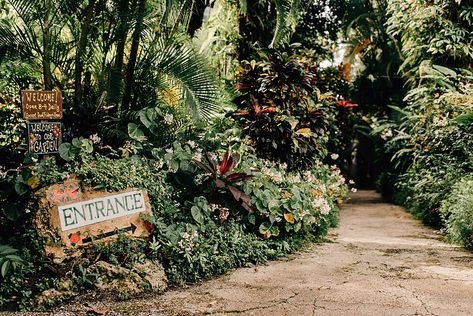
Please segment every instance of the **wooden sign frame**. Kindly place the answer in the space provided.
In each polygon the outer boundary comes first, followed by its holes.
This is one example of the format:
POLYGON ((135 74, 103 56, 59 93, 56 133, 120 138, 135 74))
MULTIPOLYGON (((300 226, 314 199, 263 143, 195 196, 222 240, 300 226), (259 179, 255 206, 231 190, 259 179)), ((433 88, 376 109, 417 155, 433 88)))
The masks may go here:
POLYGON ((71 248, 87 244, 95 240, 109 239, 120 233, 125 233, 137 237, 147 237, 150 233, 146 223, 142 220, 142 215, 152 216, 152 210, 147 191, 134 188, 112 193, 100 192, 82 192, 78 183, 72 179, 63 184, 53 185, 47 191, 47 198, 52 205, 50 216, 51 226, 66 247, 71 248), (80 220, 89 215, 93 217, 104 216, 102 220, 92 220, 87 223, 77 224, 80 220), (66 222, 76 223, 68 226, 64 226, 66 222), (127 210, 121 210, 124 206, 127 210), (135 207, 140 209, 133 210, 135 207))
POLYGON ((62 143, 62 122, 27 122, 28 127, 27 130, 27 134, 28 152, 43 155, 51 154, 59 152, 59 147, 62 143))
POLYGON ((60 91, 52 90, 54 91, 44 91, 22 90, 21 93, 21 98, 23 117, 26 120, 57 120, 62 119, 63 115, 62 100, 62 95, 60 91))

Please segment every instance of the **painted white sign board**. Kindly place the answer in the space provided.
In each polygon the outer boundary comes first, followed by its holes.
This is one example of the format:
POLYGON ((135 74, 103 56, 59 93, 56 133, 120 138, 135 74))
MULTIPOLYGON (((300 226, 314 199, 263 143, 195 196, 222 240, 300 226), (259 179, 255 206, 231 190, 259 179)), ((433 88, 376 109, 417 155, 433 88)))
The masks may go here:
POLYGON ((59 215, 61 230, 66 231, 77 228, 94 224, 129 215, 146 211, 146 204, 143 192, 136 190, 117 194, 105 196, 88 200, 81 201, 71 204, 58 206, 59 215))

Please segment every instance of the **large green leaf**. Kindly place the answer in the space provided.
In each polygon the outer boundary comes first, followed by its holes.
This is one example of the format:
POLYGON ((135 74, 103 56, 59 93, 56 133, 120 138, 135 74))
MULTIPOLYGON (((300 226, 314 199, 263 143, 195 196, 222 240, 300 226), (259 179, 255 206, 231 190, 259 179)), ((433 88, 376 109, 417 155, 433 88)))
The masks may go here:
POLYGON ((200 224, 204 224, 204 215, 201 209, 197 206, 192 206, 191 210, 191 214, 193 218, 196 222, 200 224))
POLYGON ((143 131, 140 129, 138 127, 135 123, 129 123, 128 126, 128 133, 131 138, 137 141, 141 142, 145 140, 146 138, 144 135, 143 131))

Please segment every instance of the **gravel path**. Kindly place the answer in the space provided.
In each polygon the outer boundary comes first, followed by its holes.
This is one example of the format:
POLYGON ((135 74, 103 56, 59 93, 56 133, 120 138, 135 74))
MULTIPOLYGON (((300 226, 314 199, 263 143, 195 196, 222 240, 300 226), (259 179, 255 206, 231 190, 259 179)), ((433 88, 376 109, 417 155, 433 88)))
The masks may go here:
MULTIPOLYGON (((416 221, 400 207, 382 203, 378 195, 371 191, 358 191, 342 210, 340 226, 329 236, 333 241, 313 246, 305 252, 294 256, 291 260, 272 262, 265 266, 240 269, 216 279, 182 289, 171 290, 161 295, 123 302, 95 302, 95 306, 109 310, 108 314, 139 315, 202 315, 206 314, 227 315, 439 315, 473 315, 473 254, 455 246, 443 242, 440 235, 416 221)), ((62 307, 55 315, 64 315, 71 311, 81 311, 80 305, 62 307)))

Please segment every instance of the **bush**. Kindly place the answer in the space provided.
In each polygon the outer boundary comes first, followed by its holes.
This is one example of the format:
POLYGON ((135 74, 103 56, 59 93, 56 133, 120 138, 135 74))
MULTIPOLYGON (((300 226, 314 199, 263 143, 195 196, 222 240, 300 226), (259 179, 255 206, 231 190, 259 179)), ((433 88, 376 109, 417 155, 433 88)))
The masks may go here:
MULTIPOLYGON (((194 282, 238 267, 264 262, 297 250, 303 242, 324 235, 330 226, 335 226, 338 212, 337 201, 347 195, 347 189, 338 170, 315 162, 312 170, 288 172, 285 167, 256 157, 246 145, 236 144, 231 152, 219 149, 221 143, 229 144, 228 139, 216 136, 214 141, 205 142, 208 148, 217 148, 214 153, 207 153, 195 141, 177 142, 165 150, 153 150, 154 159, 140 156, 120 157, 113 149, 97 146, 91 139, 76 139, 62 147, 60 155, 68 160, 64 163, 58 163, 55 158, 43 159, 38 162, 28 161, 17 175, 8 175, 10 186, 27 201, 21 217, 5 219, 16 224, 7 227, 15 227, 13 240, 23 251, 20 255, 31 253, 37 254, 25 267, 6 276, 13 283, 0 286, 1 307, 32 308, 37 302, 36 297, 45 290, 58 287, 65 282, 71 285, 69 290, 80 291, 92 289, 101 276, 86 270, 97 257, 114 265, 130 268, 148 258, 161 260, 171 283, 194 282), (145 218, 152 226, 152 234, 148 241, 120 237, 116 243, 108 245, 93 244, 84 248, 83 257, 56 264, 44 257, 42 241, 32 236, 28 229, 35 209, 37 192, 52 184, 60 182, 74 175, 84 184, 96 190, 117 191, 132 187, 147 189, 154 214, 145 218), (209 170, 203 165, 204 160, 211 165, 209 170), (29 239, 37 242, 27 244, 29 239)), ((236 133, 221 132, 232 139, 236 133)), ((42 302, 50 306, 60 301, 42 302)))
POLYGON ((249 222, 257 226, 260 233, 266 238, 280 235, 287 236, 298 234, 301 230, 302 235, 319 235, 319 228, 330 225, 329 215, 339 212, 335 202, 347 195, 347 189, 344 184, 345 180, 336 168, 332 169, 316 161, 313 168, 302 172, 298 171, 289 172, 282 166, 268 161, 260 160, 255 157, 248 156, 243 165, 243 170, 249 172, 256 167, 255 177, 247 181, 243 186, 244 190, 251 198, 254 212, 248 215, 249 222))
POLYGON ((162 242, 163 250, 162 256, 171 281, 179 283, 198 280, 216 274, 220 274, 230 269, 251 263, 259 263, 297 249, 297 245, 308 239, 316 238, 325 234, 329 227, 336 225, 338 214, 337 201, 347 196, 347 188, 342 177, 335 168, 330 168, 318 162, 313 169, 303 172, 288 172, 284 166, 258 158, 251 153, 251 148, 243 145, 234 149, 234 155, 225 154, 222 150, 207 154, 195 143, 191 141, 184 143, 175 143, 163 153, 164 169, 169 171, 168 179, 175 187, 173 196, 178 206, 174 211, 163 214, 155 214, 155 219, 150 219, 155 227, 154 238, 162 242), (229 157, 243 157, 232 162, 229 173, 221 174, 222 160, 225 155, 229 157), (225 177, 232 172, 241 175, 251 175, 252 177, 240 183, 229 182, 225 177), (251 202, 248 207, 243 205, 247 199, 251 202), (217 168, 214 174, 212 164, 217 168), (239 192, 237 200, 234 192, 239 192), (221 180, 220 186, 215 184, 221 180))
POLYGON ((473 249, 473 178, 470 175, 456 182, 451 191, 451 193, 441 204, 440 212, 445 224, 444 231, 452 242, 460 244, 470 249, 473 249))
POLYGON ((26 125, 25 121, 21 117, 21 111, 18 105, 14 105, 8 102, 3 103, 0 96, 0 166, 5 165, 12 162, 10 160, 13 152, 20 143, 22 143, 22 139, 26 129, 26 125))
MULTIPOLYGON (((473 140, 471 136, 473 129, 471 109, 473 91, 471 87, 471 34, 464 31, 465 26, 472 26, 471 7, 466 3, 444 0, 434 2, 393 0, 387 4, 388 15, 387 32, 398 41, 401 52, 409 58, 404 58, 399 70, 405 75, 406 87, 410 88, 404 99, 405 108, 395 110, 402 116, 380 127, 388 127, 391 134, 385 145, 384 150, 391 162, 386 173, 380 180, 380 188, 392 189, 391 181, 395 180, 398 191, 393 194, 395 198, 400 198, 410 211, 427 223, 439 227, 447 225, 446 232, 450 231, 450 220, 442 201, 453 199, 457 192, 458 179, 472 172, 473 140), (435 11, 435 20, 431 17, 435 11)), ((383 135, 381 128, 378 135, 383 135)))
POLYGON ((188 282, 195 282, 211 276, 225 273, 229 270, 243 266, 265 262, 270 259, 274 259, 286 253, 278 249, 274 249, 259 236, 246 232, 241 224, 233 220, 230 220, 222 225, 214 228, 213 230, 205 232, 200 232, 190 229, 190 232, 185 231, 173 242, 166 243, 164 250, 164 254, 166 258, 166 271, 170 282, 176 284, 182 284, 188 282))
POLYGON ((239 110, 233 113, 243 128, 243 134, 249 137, 250 143, 256 150, 256 154, 260 157, 286 163, 290 169, 311 167, 313 159, 323 159, 327 154, 327 144, 329 140, 329 131, 329 127, 335 120, 335 99, 331 97, 322 98, 320 89, 317 88, 318 80, 318 66, 311 58, 299 52, 293 47, 286 47, 286 51, 282 50, 265 52, 260 51, 258 60, 243 61, 240 66, 235 85, 238 95, 235 100, 239 110))
POLYGON ((453 184, 465 173, 456 166, 442 164, 439 160, 434 164, 419 164, 412 168, 405 174, 401 176, 401 180, 398 184, 400 191, 407 197, 404 203, 413 214, 427 224, 438 228, 442 227, 442 223, 439 211, 440 204, 444 199, 448 197, 452 189, 453 184))

